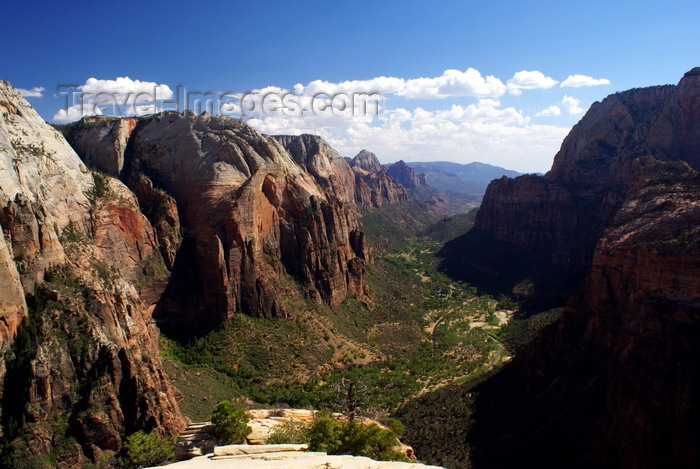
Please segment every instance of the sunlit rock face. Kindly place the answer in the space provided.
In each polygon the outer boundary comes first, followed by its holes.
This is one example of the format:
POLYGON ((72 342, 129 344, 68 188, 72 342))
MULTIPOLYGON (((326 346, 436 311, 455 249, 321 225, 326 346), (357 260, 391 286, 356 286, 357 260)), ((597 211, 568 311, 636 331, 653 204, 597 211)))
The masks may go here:
POLYGON ((512 179, 504 177, 491 183, 486 191, 474 228, 457 250, 450 251, 449 268, 459 271, 465 277, 488 279, 526 297, 534 293, 541 296, 552 295, 560 305, 581 285, 590 267, 598 240, 618 209, 625 194, 640 181, 647 157, 660 161, 684 161, 697 171, 700 166, 700 68, 686 73, 677 86, 662 86, 631 90, 611 95, 599 103, 595 103, 565 139, 560 150, 555 157, 551 171, 544 176, 526 175, 512 179), (508 273, 490 256, 483 256, 485 244, 499 245, 500 249, 512 251, 513 257, 536 258, 523 267, 519 278, 506 279, 508 273), (536 284, 524 289, 517 284, 525 279, 536 284))
MULTIPOLYGON (((106 121, 79 132, 69 132, 70 139, 84 160, 122 162, 122 177, 138 196, 143 206, 149 191, 138 189, 146 180, 170 196, 177 208, 171 212, 184 233, 184 240, 172 262, 173 276, 154 313, 163 326, 188 330, 218 323, 238 312, 264 317, 283 317, 290 314, 281 301, 281 274, 290 274, 298 280, 313 299, 335 305, 347 297, 365 295, 364 264, 370 256, 357 220, 354 174, 346 161, 317 136, 271 137, 260 134, 240 120, 204 115, 165 113, 142 119, 134 126, 106 121), (131 129, 127 144, 121 145, 122 128, 131 129), (124 148, 123 156, 115 155, 120 149, 124 148)), ((164 251, 159 242, 167 262, 173 249, 164 251)))
POLYGON ((0 81, 0 223, 3 235, 0 242, 0 346, 3 351, 0 372, 3 384, 0 400, 3 438, 10 445, 3 447, 2 462, 25 460, 50 454, 57 467, 76 467, 120 451, 124 434, 139 428, 153 429, 163 434, 175 434, 185 425, 176 403, 175 392, 162 371, 156 329, 148 313, 148 302, 141 294, 159 282, 155 275, 145 275, 149 263, 161 262, 156 232, 141 211, 133 193, 117 180, 104 176, 96 179, 59 132, 44 122, 9 83, 0 81))

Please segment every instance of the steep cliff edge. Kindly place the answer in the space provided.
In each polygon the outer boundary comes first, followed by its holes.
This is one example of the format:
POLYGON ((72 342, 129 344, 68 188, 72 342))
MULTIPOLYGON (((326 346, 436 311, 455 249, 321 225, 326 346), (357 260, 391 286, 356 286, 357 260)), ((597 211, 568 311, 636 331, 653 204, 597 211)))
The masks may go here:
POLYGON ((408 189, 414 188, 420 185, 428 185, 427 180, 424 174, 418 174, 416 170, 407 165, 403 160, 399 160, 399 161, 386 167, 387 173, 408 189))
POLYGON ((353 175, 344 159, 318 137, 269 137, 260 134, 240 120, 204 115, 165 113, 141 119, 132 129, 126 145, 116 145, 122 134, 112 129, 125 128, 110 121, 98 122, 88 128, 66 131, 77 151, 86 161, 122 161, 121 176, 138 196, 143 208, 148 197, 140 194, 139 186, 159 188, 172 197, 178 207, 175 215, 187 234, 172 263, 172 277, 154 313, 164 327, 189 331, 213 326, 239 312, 264 317, 283 317, 289 314, 282 300, 279 288, 285 273, 294 276, 310 297, 336 305, 348 296, 364 296, 363 272, 368 250, 356 218, 353 175), (103 149, 115 153, 122 150, 124 154, 98 159, 103 149), (100 143, 98 152, 90 143, 94 139, 100 143))
POLYGON ((570 301, 558 325, 548 330, 496 378, 477 389, 475 424, 468 439, 475 448, 474 459, 476 467, 519 467, 690 468, 700 465, 698 418, 700 414, 700 371, 698 367, 700 330, 700 174, 682 163, 662 163, 646 159, 639 183, 626 196, 597 246, 585 291, 570 301))
POLYGON ((375 154, 365 150, 363 150, 350 161, 350 166, 355 174, 355 198, 359 209, 363 210, 410 201, 412 199, 405 187, 389 175, 379 162, 375 154))
POLYGON ((123 436, 140 428, 173 434, 185 426, 176 402, 175 392, 162 372, 155 328, 138 289, 153 289, 158 282, 160 258, 155 231, 140 211, 132 193, 118 181, 88 170, 62 136, 45 122, 7 82, 0 82, 0 223, 3 233, 0 249, 3 294, 0 298, 2 396, 0 400, 3 444, 1 463, 13 468, 19 461, 74 468, 119 452, 123 436))
POLYGON ((638 180, 639 158, 650 156, 661 161, 684 161, 697 170, 700 165, 700 68, 686 73, 677 86, 664 86, 632 90, 609 96, 600 103, 595 103, 564 141, 554 160, 552 170, 545 176, 526 175, 513 179, 505 178, 492 182, 487 189, 473 230, 464 237, 447 246, 444 252, 446 268, 457 275, 482 284, 510 290, 525 297, 547 298, 550 303, 562 304, 581 284, 590 267, 596 243, 619 207, 623 196, 638 180), (500 257, 493 254, 494 250, 502 252, 500 257), (509 262, 516 258, 515 269, 509 262))

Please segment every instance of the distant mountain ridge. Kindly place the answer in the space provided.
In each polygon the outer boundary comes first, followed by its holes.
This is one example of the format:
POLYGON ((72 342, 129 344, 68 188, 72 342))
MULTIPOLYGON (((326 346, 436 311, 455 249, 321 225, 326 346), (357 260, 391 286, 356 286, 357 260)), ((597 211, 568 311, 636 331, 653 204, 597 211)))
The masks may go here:
POLYGON ((480 162, 474 162, 467 164, 443 161, 436 162, 407 162, 406 164, 420 174, 424 174, 424 178, 427 184, 441 191, 453 192, 470 195, 483 196, 488 185, 491 181, 505 176, 513 178, 522 174, 519 172, 480 162))

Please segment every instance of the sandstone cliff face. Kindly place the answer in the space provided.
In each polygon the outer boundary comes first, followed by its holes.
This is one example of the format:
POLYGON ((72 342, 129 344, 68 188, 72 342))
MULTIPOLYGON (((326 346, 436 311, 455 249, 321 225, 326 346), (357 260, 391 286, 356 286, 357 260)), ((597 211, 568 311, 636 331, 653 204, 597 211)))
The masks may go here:
POLYGON ((46 124, 24 99, 7 82, 1 81, 0 86, 0 142, 0 221, 4 236, 0 244, 0 255, 3 261, 0 265, 4 293, 0 299, 0 343, 5 344, 13 337, 20 322, 26 313, 25 294, 32 291, 36 282, 42 279, 45 268, 65 262, 65 255, 58 239, 62 229, 70 223, 83 230, 89 225, 89 202, 84 193, 93 185, 91 175, 59 133, 46 124))
POLYGON ((405 187, 391 177, 379 162, 375 154, 363 150, 350 161, 350 165, 355 175, 355 200, 360 210, 366 210, 384 205, 398 203, 411 200, 411 196, 408 193, 405 187))
POLYGON ((311 174, 322 188, 329 189, 335 197, 349 207, 353 206, 355 202, 355 177, 347 161, 343 158, 320 137, 312 135, 305 134, 300 136, 277 136, 273 137, 289 152, 295 162, 311 174))
MULTIPOLYGON (((700 168, 697 148, 700 143, 700 71, 695 69, 684 76, 677 86, 665 86, 633 90, 613 95, 594 105, 565 139, 549 173, 544 177, 529 175, 511 179, 505 177, 490 184, 485 195, 473 230, 459 247, 473 245, 474 252, 464 251, 459 260, 455 260, 449 267, 459 271, 461 261, 465 264, 466 276, 484 275, 496 281, 503 276, 502 269, 479 253, 485 244, 502 245, 519 258, 538 251, 537 264, 549 264, 548 272, 556 271, 558 278, 569 277, 572 285, 557 300, 561 303, 574 290, 588 271, 597 241, 614 215, 624 194, 638 181, 643 158, 650 156, 661 161, 686 161, 693 168, 700 168)), ((536 271, 535 266, 525 267, 521 280, 536 271)), ((551 276, 540 279, 540 285, 551 281, 551 276)), ((447 255, 460 253, 449 251, 447 255)))
POLYGON ((0 366, 2 390, 0 401, 3 438, 8 444, 2 451, 2 464, 10 465, 36 458, 60 467, 78 467, 109 452, 118 453, 124 434, 140 428, 154 429, 162 433, 175 433, 185 425, 176 404, 175 393, 161 369, 156 330, 136 287, 151 288, 158 275, 148 275, 149 266, 161 263, 155 231, 139 210, 134 195, 119 182, 104 176, 91 174, 59 133, 45 123, 7 82, 0 82, 1 117, 0 122, 0 221, 3 233, 0 252, 3 294, 0 298, 1 345, 4 353, 0 366))
POLYGON ((64 132, 67 140, 78 153, 82 160, 89 166, 125 182, 136 196, 141 210, 156 230, 160 252, 168 269, 172 270, 176 253, 181 240, 179 215, 175 198, 154 184, 129 157, 130 151, 129 146, 132 134, 138 122, 137 118, 126 118, 120 119, 112 117, 93 116, 84 118, 80 121, 69 125, 64 132))
POLYGON ((418 174, 416 170, 407 165, 403 160, 401 160, 393 164, 387 166, 386 170, 389 175, 408 189, 421 185, 428 185, 424 174, 418 174))
POLYGON ((489 467, 528 461, 524 467, 691 468, 700 464, 698 417, 700 388, 697 346, 700 336, 700 174, 683 163, 661 163, 647 158, 639 182, 625 197, 597 246, 585 291, 571 300, 557 327, 548 330, 509 368, 479 390, 481 397, 477 402, 476 424, 470 439, 477 449, 474 461, 489 467), (502 451, 503 446, 512 449, 508 455, 502 451))
MULTIPOLYGON (((535 253, 520 274, 529 275, 538 262, 559 266, 562 277, 578 269, 588 278, 565 292, 581 287, 568 303, 559 322, 548 329, 498 375, 476 389, 475 424, 469 435, 476 467, 583 467, 628 468, 696 467, 700 462, 698 426, 700 383, 698 360, 700 305, 700 178, 698 171, 700 150, 700 69, 686 74, 677 86, 657 87, 615 94, 592 108, 566 139, 547 177, 524 176, 511 180, 504 178, 490 185, 477 221, 479 230, 463 240, 478 241, 475 252, 497 244, 518 269, 518 253, 535 253)), ((508 266, 481 257, 470 267, 499 276, 508 266)))
POLYGON ((91 167, 98 168, 102 171, 114 177, 120 177, 124 169, 126 148, 131 134, 137 122, 136 118, 117 119, 109 117, 94 116, 82 119, 78 124, 70 126, 69 134, 67 138, 74 147, 81 148, 82 152, 81 156, 84 162, 91 167))
POLYGON ((388 175, 375 155, 369 151, 363 150, 348 162, 319 137, 310 135, 300 136, 274 136, 287 150, 297 163, 308 170, 323 188, 329 188, 336 197, 349 207, 355 206, 357 210, 363 211, 389 204, 393 204, 409 200, 411 197, 403 186, 388 175))
MULTIPOLYGON (((212 326, 238 312, 267 317, 281 317, 289 315, 281 300, 279 289, 281 275, 286 272, 297 278, 313 298, 337 304, 349 295, 362 295, 366 292, 362 279, 368 250, 356 219, 354 176, 346 161, 317 136, 271 138, 258 133, 241 121, 205 115, 166 113, 141 120, 132 128, 123 156, 110 156, 109 161, 123 161, 123 177, 138 197, 142 208, 148 216, 150 205, 160 207, 149 219, 158 228, 159 222, 167 222, 158 232, 159 242, 166 264, 173 272, 168 286, 155 312, 164 327, 182 328, 191 333, 193 328, 212 326), (188 235, 174 256, 177 239, 164 240, 161 232, 178 232, 180 223, 188 235)), ((91 135, 122 135, 100 127, 123 128, 109 122, 95 125, 87 130, 68 133, 78 152, 87 160, 95 149, 86 143, 91 135)), ((107 138, 98 146, 115 153, 119 146, 107 138)))
POLYGON ((353 167, 357 167, 365 171, 372 173, 376 173, 380 172, 383 168, 376 155, 373 153, 363 149, 351 160, 351 164, 353 167))
POLYGON ((681 164, 649 164, 644 181, 627 195, 596 249, 590 276, 582 301, 570 305, 564 317, 561 340, 566 342, 582 335, 585 344, 597 356, 606 357, 597 361, 606 382, 604 398, 608 413, 602 417, 599 426, 606 431, 607 446, 600 456, 609 466, 628 467, 696 467, 700 462, 700 431, 696 419, 699 412, 700 374, 698 349, 700 324, 700 174, 681 164))

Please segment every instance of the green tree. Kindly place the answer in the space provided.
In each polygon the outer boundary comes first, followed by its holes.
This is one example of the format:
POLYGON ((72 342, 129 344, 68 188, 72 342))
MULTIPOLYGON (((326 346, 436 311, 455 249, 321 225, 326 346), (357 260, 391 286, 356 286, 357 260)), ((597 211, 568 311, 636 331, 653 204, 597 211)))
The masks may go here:
POLYGON ((215 425, 214 432, 215 436, 222 442, 226 444, 230 444, 243 442, 252 430, 248 425, 250 417, 247 413, 236 404, 229 401, 222 401, 213 408, 211 422, 215 425))
POLYGON ((405 428, 401 421, 395 418, 389 418, 384 422, 387 427, 396 437, 400 437, 404 432, 405 428))
POLYGON ((400 445, 395 434, 390 430, 381 429, 377 424, 365 425, 356 421, 342 421, 333 419, 328 413, 322 413, 315 421, 309 432, 309 449, 313 451, 321 451, 330 454, 346 454, 358 456, 364 456, 379 460, 408 461, 405 455, 393 448, 400 445))
POLYGON ((174 442, 170 439, 161 437, 155 432, 146 433, 143 431, 139 431, 127 437, 122 449, 123 455, 121 459, 122 465, 125 469, 137 469, 146 467, 162 465, 174 461, 175 457, 174 450, 174 442))

